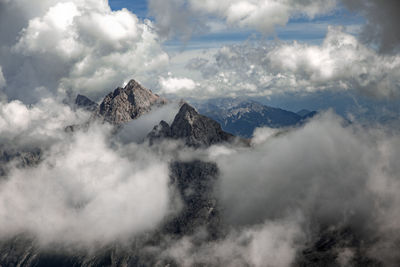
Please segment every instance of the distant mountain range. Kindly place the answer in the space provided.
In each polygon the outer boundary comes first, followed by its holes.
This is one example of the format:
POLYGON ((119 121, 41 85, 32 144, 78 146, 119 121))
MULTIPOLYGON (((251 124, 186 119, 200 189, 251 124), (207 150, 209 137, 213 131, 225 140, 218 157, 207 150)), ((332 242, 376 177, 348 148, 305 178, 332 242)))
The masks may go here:
POLYGON ((213 119, 220 123, 223 130, 238 136, 249 138, 251 137, 255 128, 260 127, 280 128, 289 127, 300 125, 309 118, 313 117, 317 112, 303 109, 296 113, 289 111, 264 105, 256 101, 244 99, 222 98, 218 99, 213 99, 203 102, 194 102, 194 104, 200 113, 213 119))

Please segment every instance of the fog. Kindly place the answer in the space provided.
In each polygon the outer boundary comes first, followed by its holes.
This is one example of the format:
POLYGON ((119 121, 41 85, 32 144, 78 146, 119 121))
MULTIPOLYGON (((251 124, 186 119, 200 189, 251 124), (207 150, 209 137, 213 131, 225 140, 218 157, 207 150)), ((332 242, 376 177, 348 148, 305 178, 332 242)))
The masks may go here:
MULTIPOLYGON (((173 259, 183 266, 190 266, 196 262, 240 266, 246 263, 262 267, 264 262, 270 262, 272 266, 289 266, 304 247, 322 231, 333 228, 350 227, 356 236, 366 242, 369 256, 391 262, 399 259, 390 254, 398 241, 400 198, 397 193, 400 188, 398 159, 400 151, 400 137, 397 131, 379 125, 361 126, 356 123, 350 124, 332 112, 321 113, 302 127, 284 130, 264 128, 256 129, 250 147, 231 145, 218 145, 205 149, 183 149, 179 143, 166 140, 150 147, 144 140, 144 130, 151 130, 150 125, 161 119, 171 122, 177 106, 173 104, 154 110, 136 121, 129 123, 116 134, 111 125, 92 123, 88 128, 69 133, 63 130, 74 118, 88 119, 87 113, 72 110, 63 104, 51 101, 28 107, 19 102, 2 103, 0 122, 9 127, 0 133, 0 138, 13 144, 13 149, 23 148, 30 144, 41 145, 43 152, 42 159, 37 166, 25 168, 9 163, 9 171, 0 183, 0 238, 4 240, 21 233, 30 233, 44 248, 52 245, 92 248, 117 242, 122 244, 149 233, 160 231, 164 221, 180 210, 182 204, 169 178, 169 165, 171 161, 197 159, 216 162, 220 173, 214 195, 220 206, 225 235, 216 240, 207 240, 207 230, 200 227, 195 233, 170 239, 166 234, 153 249, 158 251, 156 258, 173 259), (39 120, 49 110, 54 109, 49 119, 39 120)), ((338 258, 348 262, 354 253, 351 246, 338 258)))

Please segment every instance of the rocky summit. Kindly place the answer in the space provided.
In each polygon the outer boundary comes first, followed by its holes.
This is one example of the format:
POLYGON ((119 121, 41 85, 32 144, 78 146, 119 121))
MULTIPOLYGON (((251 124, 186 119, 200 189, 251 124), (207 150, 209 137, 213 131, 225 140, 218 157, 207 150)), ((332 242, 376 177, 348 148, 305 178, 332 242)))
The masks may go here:
POLYGON ((96 112, 96 116, 99 117, 105 121, 115 125, 127 122, 140 116, 150 111, 153 106, 159 106, 165 104, 167 101, 150 90, 140 85, 139 83, 132 79, 124 88, 119 87, 105 97, 96 112))
POLYGON ((157 139, 168 138, 185 140, 184 141, 186 145, 192 147, 207 147, 214 144, 233 141, 235 137, 227 132, 223 131, 219 123, 214 120, 200 114, 193 107, 186 103, 184 103, 175 117, 170 127, 165 121, 161 121, 148 135, 150 143, 154 143, 157 139))

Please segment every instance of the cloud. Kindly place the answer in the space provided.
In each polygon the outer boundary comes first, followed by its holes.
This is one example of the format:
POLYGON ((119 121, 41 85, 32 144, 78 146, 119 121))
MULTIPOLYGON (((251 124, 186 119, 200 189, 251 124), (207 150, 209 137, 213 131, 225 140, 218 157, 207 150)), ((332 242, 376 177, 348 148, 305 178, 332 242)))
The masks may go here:
POLYGON ((400 188, 399 174, 400 170, 395 162, 398 155, 400 140, 398 133, 388 129, 371 127, 360 127, 356 125, 347 125, 335 115, 329 112, 319 116, 300 129, 271 136, 271 130, 256 130, 255 137, 258 141, 251 149, 230 148, 230 153, 223 153, 211 158, 217 162, 221 172, 219 192, 223 214, 230 224, 248 227, 265 222, 275 222, 286 221, 294 214, 300 214, 304 221, 296 222, 293 218, 288 220, 301 227, 299 233, 306 233, 311 237, 325 227, 350 227, 357 239, 364 240, 369 256, 382 260, 386 264, 398 261, 398 257, 389 257, 400 237, 395 233, 399 228, 397 211, 400 204, 397 192, 400 188))
POLYGON ((78 131, 72 135, 64 131, 63 123, 71 123, 65 118, 77 116, 68 107, 59 105, 54 109, 55 103, 40 104, 29 108, 18 101, 14 101, 0 107, 0 128, 9 130, 1 132, 0 139, 11 142, 10 146, 18 151, 28 144, 43 150, 42 160, 37 166, 30 168, 18 168, 10 163, 8 175, 0 180, 0 230, 0 237, 4 239, 23 233, 28 233, 36 238, 41 245, 57 244, 63 247, 70 245, 87 247, 91 248, 96 245, 106 245, 118 240, 123 241, 157 228, 167 214, 175 210, 170 204, 171 193, 169 183, 168 161, 152 153, 146 146, 132 143, 121 146, 111 145, 110 137, 112 130, 110 126, 93 124, 87 131, 78 131))
POLYGON ((89 0, 81 1, 76 0, 66 1, 42 1, 32 12, 29 16, 18 16, 26 13, 31 1, 19 0, 14 3, 4 4, 4 13, 10 13, 1 18, 0 24, 10 23, 6 20, 13 15, 21 20, 15 22, 19 29, 0 29, 0 43, 2 47, 0 55, 3 72, 8 84, 4 91, 12 99, 17 99, 31 103, 36 101, 45 95, 58 95, 62 97, 70 93, 83 93, 97 100, 106 93, 134 76, 138 80, 144 83, 165 67, 169 60, 168 56, 162 49, 157 36, 150 21, 141 21, 132 13, 126 9, 111 11, 107 1, 93 1, 89 0))
POLYGON ((334 91, 355 90, 369 96, 384 98, 398 97, 400 92, 398 81, 400 77, 400 57, 396 55, 382 55, 361 43, 353 36, 345 32, 339 27, 330 27, 324 40, 321 45, 312 45, 295 42, 291 43, 247 43, 222 47, 210 59, 199 57, 192 58, 187 65, 188 69, 195 73, 200 73, 203 77, 195 82, 201 84, 190 92, 190 96, 206 97, 217 96, 239 96, 243 95, 258 96, 268 96, 291 92, 306 93, 327 90, 334 91))
POLYGON ((335 220, 342 220, 350 210, 359 210, 359 198, 364 199, 363 206, 371 201, 364 196, 366 187, 370 156, 373 156, 374 149, 369 150, 366 144, 361 143, 351 129, 342 127, 340 119, 329 113, 309 123, 303 128, 284 134, 271 136, 270 131, 256 131, 255 139, 259 142, 248 152, 239 150, 235 153, 217 158, 217 162, 221 170, 221 189, 222 201, 228 217, 235 224, 251 224, 264 221, 266 218, 274 220, 300 210, 309 218, 316 216, 316 221, 323 223, 324 217, 333 214, 337 214, 336 218, 329 218, 333 224, 335 220))
POLYGON ((297 220, 276 222, 270 221, 257 225, 236 231, 231 231, 226 238, 217 241, 205 242, 198 245, 198 240, 194 237, 185 237, 180 239, 165 249, 159 257, 164 258, 172 258, 181 266, 192 266, 200 263, 210 266, 222 265, 227 266, 265 266, 266 262, 270 266, 284 267, 289 266, 294 262, 300 241, 304 238, 297 220))
POLYGON ((397 26, 400 22, 399 16, 398 15, 400 11, 400 3, 395 0, 382 1, 376 0, 341 0, 349 9, 360 13, 366 18, 367 22, 362 31, 361 37, 364 41, 375 44, 379 48, 380 52, 400 52, 400 30, 397 26))
POLYGON ((1 65, 0 68, 0 89, 6 86, 6 81, 3 74, 1 65))
POLYGON ((379 48, 379 52, 398 52, 400 47, 400 30, 395 26, 399 24, 398 14, 400 10, 400 5, 397 0, 389 0, 384 2, 377 0, 320 0, 316 1, 302 0, 227 0, 219 1, 173 0, 164 1, 157 0, 149 0, 149 6, 150 12, 155 18, 159 32, 164 36, 170 37, 177 36, 187 40, 193 34, 197 34, 212 30, 212 24, 206 22, 212 19, 217 19, 220 23, 233 27, 254 29, 264 34, 272 34, 276 26, 285 26, 290 19, 300 17, 313 18, 317 16, 328 14, 336 9, 344 7, 360 14, 366 19, 361 35, 361 39, 379 48))
POLYGON ((400 57, 397 55, 387 57, 379 55, 372 49, 366 47, 359 43, 356 38, 351 35, 345 33, 339 28, 330 28, 321 47, 294 43, 291 45, 284 45, 269 52, 267 56, 270 61, 270 67, 283 72, 287 72, 295 75, 297 81, 301 82, 304 81, 309 83, 309 90, 317 89, 321 87, 349 89, 357 89, 369 95, 384 97, 391 97, 399 95, 400 88, 397 82, 400 76, 400 57))
POLYGON ((168 238, 151 248, 158 259, 176 263, 181 266, 190 266, 198 264, 240 266, 246 265, 264 266, 266 261, 273 266, 289 266, 302 260, 304 249, 310 249, 318 255, 312 245, 321 238, 321 233, 329 233, 322 238, 332 239, 332 255, 338 252, 338 257, 332 260, 339 264, 353 263, 360 255, 364 259, 369 258, 381 261, 385 266, 397 263, 399 258, 391 253, 398 248, 399 211, 400 201, 397 193, 400 188, 398 160, 400 144, 398 131, 384 127, 361 126, 344 122, 341 118, 331 112, 327 112, 317 116, 303 127, 279 133, 267 128, 261 128, 256 131, 251 147, 247 148, 221 145, 213 146, 203 151, 179 151, 179 158, 187 158, 188 152, 193 157, 217 162, 220 173, 219 180, 215 196, 219 204, 224 234, 217 239, 210 240, 202 227, 194 234, 172 239, 168 238), (343 231, 350 234, 335 235, 335 231, 343 231), (363 246, 358 245, 362 239, 363 246))
POLYGON ((159 81, 161 88, 161 92, 167 94, 176 94, 180 92, 181 91, 190 91, 194 89, 197 85, 196 84, 192 79, 186 78, 180 78, 170 77, 166 78, 160 77, 159 81))
MULTIPOLYGON (((322 231, 330 227, 349 227, 354 230, 355 237, 363 240, 369 256, 388 262, 398 260, 396 256, 389 257, 398 240, 400 199, 397 194, 400 189, 398 158, 400 149, 400 138, 395 129, 349 125, 331 112, 321 114, 300 128, 282 132, 266 128, 256 129, 251 148, 220 145, 203 150, 184 149, 170 144, 157 144, 152 148, 135 143, 145 135, 137 129, 148 128, 159 119, 171 120, 177 108, 173 105, 154 110, 140 120, 127 125, 114 137, 110 126, 93 124, 87 131, 78 131, 73 134, 63 131, 65 125, 77 118, 87 119, 88 113, 76 114, 69 107, 52 100, 44 100, 36 105, 27 106, 18 101, 0 104, 0 127, 8 130, 0 133, 1 140, 17 148, 36 145, 44 147, 42 162, 36 167, 23 169, 10 165, 8 176, 0 181, 0 230, 1 239, 23 232, 33 234, 42 245, 56 244, 91 247, 130 240, 150 231, 158 231, 165 218, 177 210, 172 199, 176 197, 169 181, 168 163, 172 160, 197 158, 217 163, 220 174, 215 194, 220 209, 224 234, 218 240, 209 240, 203 227, 193 234, 172 239, 160 232, 160 243, 150 247, 144 245, 140 253, 155 251, 154 258, 167 261, 172 259, 180 265, 186 266, 196 263, 232 265, 240 266, 246 264, 261 266, 265 262, 271 262, 275 266, 288 266, 297 260, 298 253, 322 231)), ((353 246, 344 247, 339 261, 347 261, 353 246)))
POLYGON ((192 33, 199 33, 208 29, 206 22, 210 17, 222 20, 227 24, 233 27, 256 29, 264 34, 271 34, 276 26, 284 26, 291 17, 300 16, 305 16, 311 18, 321 14, 325 14, 329 12, 335 7, 336 1, 334 0, 307 1, 287 0, 270 0, 266 1, 262 0, 251 1, 229 0, 217 1, 175 0, 162 1, 160 0, 150 0, 149 3, 150 14, 154 15, 159 30, 162 35, 171 37, 175 35, 181 36, 185 39, 190 37, 192 33))
POLYGON ((75 112, 68 106, 50 98, 45 98, 33 106, 26 106, 21 101, 17 100, 9 102, 0 102, 0 127, 2 130, 0 136, 0 142, 3 147, 14 148, 28 148, 47 147, 61 141, 66 135, 64 128, 69 125, 77 124, 85 122, 89 118, 89 114, 80 110, 75 112))
POLYGON ((131 121, 123 125, 119 131, 116 137, 120 142, 125 143, 131 143, 133 142, 138 143, 143 142, 149 133, 153 130, 154 126, 158 125, 161 120, 165 120, 170 126, 179 110, 179 104, 174 102, 158 108, 153 109, 150 113, 145 114, 141 116, 137 119, 131 121))
POLYGON ((122 157, 107 147, 102 137, 95 133, 90 133, 83 135, 79 135, 70 143, 68 149, 65 145, 53 148, 48 158, 36 168, 32 169, 15 170, 8 177, 7 181, 2 182, 0 199, 1 227, 8 230, 1 233, 3 237, 24 232, 34 233, 42 244, 54 243, 61 244, 94 245, 97 241, 104 245, 117 239, 122 240, 155 228, 168 212, 169 195, 168 186, 168 168, 166 163, 152 161, 141 154, 141 159, 134 162, 122 157))

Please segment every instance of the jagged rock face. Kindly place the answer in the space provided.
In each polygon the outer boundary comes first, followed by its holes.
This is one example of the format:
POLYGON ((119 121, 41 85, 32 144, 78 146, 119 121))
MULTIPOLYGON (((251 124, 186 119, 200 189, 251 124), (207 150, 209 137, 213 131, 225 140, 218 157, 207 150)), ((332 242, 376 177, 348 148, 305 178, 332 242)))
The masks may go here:
POLYGON ((150 145, 153 145, 154 142, 158 140, 160 140, 164 138, 172 138, 171 128, 170 127, 168 123, 163 120, 159 123, 159 124, 154 127, 153 130, 149 133, 147 137, 150 143, 150 145))
POLYGON ((219 170, 216 164, 212 162, 206 162, 198 160, 188 162, 174 162, 170 164, 170 175, 172 184, 176 186, 184 204, 184 210, 166 226, 167 232, 180 235, 193 233, 197 227, 206 227, 211 238, 217 237, 220 229, 219 225, 220 221, 219 210, 217 204, 217 200, 214 194, 214 188, 219 174, 219 170))
POLYGON ((116 125, 127 122, 138 117, 151 110, 152 106, 165 104, 166 100, 151 92, 150 90, 143 87, 133 79, 123 88, 118 88, 114 90, 114 92, 108 94, 101 103, 97 111, 97 115, 106 121, 116 125))
POLYGON ((87 97, 83 95, 78 94, 78 95, 76 98, 75 103, 76 107, 85 109, 85 110, 94 112, 98 107, 98 104, 93 101, 87 97))
POLYGON ((148 136, 151 144, 157 139, 165 138, 180 139, 184 140, 186 145, 192 147, 207 147, 218 143, 234 141, 234 136, 223 131, 219 123, 209 118, 198 113, 193 107, 186 103, 184 103, 181 107, 173 122, 170 127, 166 122, 163 121, 157 126, 153 130, 148 136))

